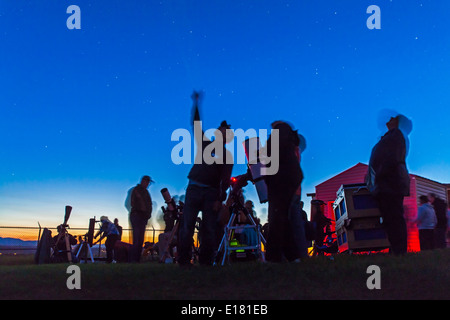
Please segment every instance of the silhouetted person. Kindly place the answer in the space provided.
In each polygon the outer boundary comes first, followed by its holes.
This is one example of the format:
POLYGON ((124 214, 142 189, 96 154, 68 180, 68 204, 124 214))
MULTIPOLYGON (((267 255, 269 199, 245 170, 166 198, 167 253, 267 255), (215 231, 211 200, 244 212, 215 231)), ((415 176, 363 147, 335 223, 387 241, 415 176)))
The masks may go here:
POLYGON ((130 262, 140 262, 144 240, 146 225, 151 216, 152 210, 152 200, 150 194, 147 189, 152 181, 149 176, 146 175, 142 177, 140 184, 135 186, 131 194, 131 205, 130 220, 133 231, 133 241, 129 256, 130 262))
POLYGON ((117 240, 121 240, 122 238, 123 229, 122 226, 119 225, 118 220, 116 217, 114 220, 114 224, 117 229, 119 233, 119 239, 117 240))
MULTIPOLYGON (((279 262, 283 261, 283 257, 289 261, 293 261, 300 258, 301 256, 293 230, 292 224, 300 224, 303 226, 297 228, 298 232, 302 232, 302 241, 306 244, 304 237, 304 230, 301 216, 298 190, 303 179, 303 174, 300 166, 298 154, 298 149, 300 141, 297 131, 294 131, 288 123, 281 121, 277 121, 272 124, 272 129, 277 129, 279 134, 279 141, 274 142, 278 143, 279 159, 279 166, 278 171, 273 175, 265 175, 265 181, 267 185, 268 193, 269 211, 268 215, 269 231, 266 240, 266 260, 274 262, 279 262), (298 216, 300 219, 293 218, 298 216)), ((266 144, 268 158, 273 156, 272 143, 273 135, 272 133, 266 144)))
POLYGON ((435 193, 431 193, 427 196, 432 205, 436 214, 437 222, 434 232, 434 248, 446 248, 446 242, 447 220, 447 205, 445 201, 437 196, 435 193))
POLYGON ((194 91, 192 96, 193 102, 193 121, 195 138, 197 146, 197 152, 195 162, 188 175, 189 183, 186 192, 183 214, 180 219, 179 242, 178 250, 179 254, 178 261, 181 266, 189 266, 192 255, 193 236, 197 217, 200 211, 202 211, 202 221, 200 229, 201 237, 199 253, 199 263, 205 265, 212 265, 215 252, 218 246, 217 232, 218 222, 218 214, 222 203, 226 197, 226 191, 229 186, 233 163, 227 160, 232 160, 229 152, 225 148, 225 144, 230 141, 229 130, 230 126, 223 120, 215 134, 215 141, 210 141, 198 127, 200 123, 199 104, 200 94, 194 91), (214 159, 214 161, 205 161, 205 158, 214 159), (216 148, 210 148, 213 142, 216 148), (210 153, 205 154, 206 147, 210 153))
POLYGON ((419 238, 421 252, 423 250, 429 250, 434 248, 434 230, 437 221, 435 211, 431 205, 427 196, 423 195, 419 197, 420 205, 417 216, 416 221, 419 232, 419 238))
POLYGON ((244 206, 247 210, 250 215, 251 215, 254 220, 256 219, 256 211, 253 209, 254 207, 253 201, 249 200, 247 200, 246 202, 245 200, 244 206))
POLYGON ((407 153, 407 134, 411 131, 412 123, 405 117, 401 115, 397 115, 390 118, 386 124, 388 131, 373 148, 371 153, 366 181, 369 189, 378 203, 379 209, 383 218, 383 222, 391 247, 391 251, 395 254, 403 254, 407 252, 407 232, 403 204, 404 197, 409 195, 410 189, 410 184, 409 175, 405 161, 407 153))
POLYGON ((106 237, 105 245, 106 249, 106 255, 107 253, 106 262, 111 263, 115 258, 114 250, 115 244, 119 239, 119 232, 116 227, 114 223, 113 223, 105 216, 101 216, 100 219, 101 223, 101 227, 94 237, 94 239, 100 235, 99 241, 98 239, 95 244, 100 242, 104 238, 106 237))
MULTIPOLYGON (((57 253, 56 251, 54 255, 56 259, 56 262, 67 262, 68 260, 67 253, 67 249, 65 239, 64 237, 60 237, 58 243, 55 242, 59 239, 58 238, 60 233, 63 232, 63 228, 61 225, 57 227, 57 229, 58 234, 51 239, 56 246, 57 253)), ((71 247, 77 244, 78 242, 76 238, 72 235, 68 233, 67 232, 67 236, 69 240, 69 247, 70 253, 72 256, 72 261, 75 261, 75 256, 72 251, 71 247)))
POLYGON ((304 212, 304 202, 302 201, 300 201, 300 205, 301 215, 304 221, 307 222, 308 220, 307 214, 305 210, 304 212))
MULTIPOLYGON (((324 210, 325 202, 321 200, 316 199, 311 201, 311 221, 315 225, 314 236, 314 245, 318 248, 323 247, 325 238, 327 234, 330 230, 331 220, 325 216, 324 210)), ((318 250, 319 254, 323 256, 323 251, 318 250)))
POLYGON ((306 247, 311 247, 312 245, 312 240, 314 240, 315 232, 315 228, 313 227, 313 223, 308 220, 308 217, 306 211, 304 211, 304 202, 300 200, 300 211, 304 226, 305 237, 306 243, 306 247))

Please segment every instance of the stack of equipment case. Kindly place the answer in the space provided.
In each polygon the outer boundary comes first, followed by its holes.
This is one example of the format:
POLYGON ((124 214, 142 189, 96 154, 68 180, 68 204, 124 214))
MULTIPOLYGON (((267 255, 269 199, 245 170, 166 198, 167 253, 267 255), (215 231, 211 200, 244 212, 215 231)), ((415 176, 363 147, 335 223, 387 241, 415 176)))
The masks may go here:
POLYGON ((390 245, 383 227, 381 215, 375 200, 367 188, 365 184, 343 184, 337 192, 337 198, 333 204, 333 208, 336 224, 336 231, 338 242, 339 252, 351 252, 376 251, 389 248, 390 245))

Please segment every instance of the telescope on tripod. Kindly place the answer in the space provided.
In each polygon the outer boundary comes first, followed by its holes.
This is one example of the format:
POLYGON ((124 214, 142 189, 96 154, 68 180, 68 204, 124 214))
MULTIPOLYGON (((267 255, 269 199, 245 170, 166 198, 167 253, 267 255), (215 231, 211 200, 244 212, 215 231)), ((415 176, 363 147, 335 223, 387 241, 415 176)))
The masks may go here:
POLYGON ((76 256, 81 262, 84 258, 85 263, 87 263, 88 257, 88 253, 91 262, 94 263, 94 259, 93 255, 92 250, 94 235, 95 223, 100 221, 96 221, 95 217, 89 220, 89 227, 88 231, 83 237, 80 245, 77 252, 76 256))
POLYGON ((265 261, 264 252, 263 254, 261 243, 266 245, 266 241, 261 232, 260 225, 256 223, 252 215, 247 209, 242 202, 242 187, 247 185, 247 174, 246 174, 232 178, 231 187, 231 191, 227 200, 229 207, 230 217, 227 224, 224 229, 224 233, 217 252, 217 256, 214 265, 216 265, 218 259, 221 258, 222 267, 227 259, 229 261, 231 253, 236 253, 236 255, 242 254, 247 258, 247 254, 251 254, 256 258, 265 261), (242 213, 245 215, 247 224, 242 226, 237 225, 237 217, 242 213), (246 233, 246 243, 241 243, 235 240, 237 233, 246 233))
POLYGON ((264 203, 268 201, 267 194, 267 188, 261 170, 264 166, 260 160, 259 156, 260 144, 258 137, 245 140, 243 144, 248 162, 248 168, 247 173, 231 178, 230 185, 231 190, 226 201, 230 215, 228 222, 224 229, 224 234, 220 243, 214 265, 220 257, 222 267, 227 259, 229 261, 231 253, 244 253, 249 252, 255 257, 265 261, 264 254, 262 250, 262 244, 266 245, 266 241, 260 230, 260 225, 256 223, 252 215, 245 207, 242 201, 242 188, 246 186, 250 180, 255 185, 260 203, 264 203), (237 231, 244 232, 247 236, 246 243, 242 244, 235 240, 237 231), (242 212, 249 223, 243 226, 236 226, 236 219, 242 212))
POLYGON ((162 210, 164 214, 164 220, 166 223, 166 230, 170 230, 169 236, 164 242, 159 252, 160 256, 159 261, 160 263, 164 263, 168 259, 172 258, 170 251, 170 246, 176 235, 178 231, 179 225, 179 220, 183 210, 184 203, 180 201, 176 204, 174 199, 171 196, 167 188, 161 189, 161 193, 167 205, 166 209, 163 205, 162 210))

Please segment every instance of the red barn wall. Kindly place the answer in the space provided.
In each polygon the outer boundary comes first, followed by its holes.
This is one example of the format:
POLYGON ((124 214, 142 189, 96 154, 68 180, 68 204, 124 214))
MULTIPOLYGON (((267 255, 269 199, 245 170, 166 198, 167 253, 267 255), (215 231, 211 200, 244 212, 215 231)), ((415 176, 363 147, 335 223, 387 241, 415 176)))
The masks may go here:
POLYGON ((410 174, 410 196, 404 198, 404 215, 407 227, 407 252, 413 252, 420 251, 420 247, 417 224, 413 222, 417 216, 418 206, 418 202, 416 189, 417 189, 416 177, 410 174))

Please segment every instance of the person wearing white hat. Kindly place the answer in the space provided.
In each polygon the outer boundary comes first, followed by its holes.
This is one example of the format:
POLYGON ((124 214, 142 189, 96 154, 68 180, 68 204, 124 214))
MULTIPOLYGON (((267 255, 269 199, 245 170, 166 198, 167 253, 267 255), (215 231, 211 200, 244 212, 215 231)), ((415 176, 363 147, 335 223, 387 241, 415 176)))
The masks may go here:
POLYGON ((119 233, 115 225, 109 220, 107 216, 100 216, 101 227, 100 229, 93 238, 97 238, 101 233, 101 237, 94 243, 99 243, 102 239, 106 237, 105 245, 106 249, 107 256, 106 263, 110 263, 114 261, 114 247, 116 242, 119 238, 119 233))
POLYGON ((406 164, 407 149, 409 144, 407 136, 412 129, 412 122, 404 116, 394 112, 389 118, 386 123, 388 130, 373 148, 371 153, 366 181, 368 188, 375 198, 378 204, 380 212, 383 218, 383 222, 391 247, 391 251, 395 254, 403 254, 407 252, 407 232, 404 214, 403 201, 404 197, 409 195, 410 191, 410 184, 409 175, 406 164))

